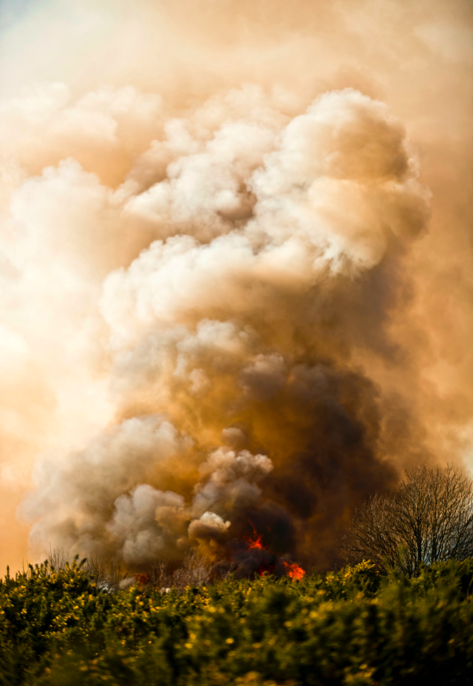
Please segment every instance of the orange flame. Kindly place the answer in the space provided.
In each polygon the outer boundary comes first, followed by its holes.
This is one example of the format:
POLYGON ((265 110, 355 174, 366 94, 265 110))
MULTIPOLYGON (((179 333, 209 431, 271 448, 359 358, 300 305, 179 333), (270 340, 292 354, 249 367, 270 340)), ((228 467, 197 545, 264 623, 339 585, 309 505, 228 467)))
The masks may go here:
POLYGON ((255 549, 265 549, 265 547, 262 543, 262 534, 258 534, 255 527, 252 522, 248 520, 253 530, 254 538, 248 537, 244 537, 250 550, 255 549))
POLYGON ((248 538, 246 539, 247 543, 249 549, 263 549, 264 547, 261 541, 262 537, 262 535, 258 535, 255 539, 248 538))
POLYGON ((295 563, 289 563, 284 561, 283 563, 286 570, 288 576, 293 580, 301 580, 305 574, 305 570, 295 563))

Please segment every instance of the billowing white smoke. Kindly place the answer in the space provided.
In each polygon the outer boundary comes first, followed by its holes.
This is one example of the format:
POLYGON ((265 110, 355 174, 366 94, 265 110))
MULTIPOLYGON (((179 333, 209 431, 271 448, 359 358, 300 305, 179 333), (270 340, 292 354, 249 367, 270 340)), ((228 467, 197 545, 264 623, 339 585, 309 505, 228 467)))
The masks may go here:
POLYGON ((38 470, 39 491, 30 498, 28 507, 43 513, 39 525, 33 526, 32 536, 44 537, 44 530, 62 543, 66 551, 86 551, 98 554, 119 555, 126 563, 137 564, 148 563, 160 558, 178 559, 180 554, 187 551, 190 539, 216 540, 231 524, 223 519, 257 504, 262 492, 255 483, 272 470, 271 460, 261 455, 253 455, 245 450, 238 453, 227 448, 221 448, 210 455, 199 467, 201 479, 196 486, 192 503, 187 506, 183 496, 174 492, 158 490, 150 485, 175 467, 175 462, 186 463, 193 448, 193 440, 179 434, 171 424, 156 414, 142 418, 130 419, 97 437, 86 450, 69 455, 68 459, 60 464, 43 462, 38 470))
POLYGON ((253 86, 214 97, 195 110, 168 115, 158 96, 104 89, 71 103, 60 85, 6 104, 3 115, 15 133, 8 136, 8 162, 3 166, 13 192, 3 251, 10 296, 23 312, 9 321, 13 333, 28 341, 54 389, 61 389, 67 413, 77 388, 83 437, 102 423, 107 426, 84 448, 44 455, 35 468, 35 487, 23 505, 23 514, 32 524, 31 539, 36 551, 56 545, 71 553, 104 552, 131 565, 143 565, 158 557, 176 560, 195 543, 214 555, 239 531, 251 512, 271 523, 287 518, 293 527, 321 520, 316 505, 294 509, 277 470, 302 491, 307 478, 337 491, 321 508, 327 517, 338 520, 370 487, 390 480, 388 439, 372 405, 381 391, 373 388, 356 359, 359 351, 385 356, 391 353, 386 321, 402 286, 400 262, 411 240, 423 232, 429 213, 429 192, 417 182, 417 165, 402 126, 381 103, 350 89, 322 94, 305 112, 295 115, 253 86), (35 327, 36 316, 69 338, 64 351, 62 335, 45 346, 35 327))

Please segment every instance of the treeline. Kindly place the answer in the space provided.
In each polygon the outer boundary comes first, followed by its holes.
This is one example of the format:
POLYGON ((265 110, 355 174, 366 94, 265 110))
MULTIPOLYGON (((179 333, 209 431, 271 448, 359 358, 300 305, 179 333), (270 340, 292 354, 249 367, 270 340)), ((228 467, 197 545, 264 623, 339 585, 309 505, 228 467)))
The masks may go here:
POLYGON ((268 576, 249 580, 228 580, 164 592, 152 584, 139 584, 112 593, 101 588, 78 563, 56 570, 44 564, 0 581, 0 686, 95 686, 101 684, 163 686, 242 686, 419 685, 464 684, 466 676, 473 673, 473 560, 452 561, 419 568, 418 576, 408 577, 399 570, 381 574, 374 565, 367 562, 332 573, 308 575, 300 581, 268 576))

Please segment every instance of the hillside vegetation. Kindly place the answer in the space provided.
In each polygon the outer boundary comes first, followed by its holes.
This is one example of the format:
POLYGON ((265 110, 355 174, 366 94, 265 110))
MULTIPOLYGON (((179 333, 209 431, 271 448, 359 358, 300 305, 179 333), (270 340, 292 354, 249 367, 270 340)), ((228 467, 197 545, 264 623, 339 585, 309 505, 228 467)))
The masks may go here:
POLYGON ((368 562, 333 573, 308 575, 300 581, 266 576, 252 580, 224 580, 205 586, 165 591, 138 583, 127 589, 111 592, 102 588, 76 563, 58 571, 44 564, 0 581, 0 686, 33 685, 83 686, 103 684, 125 685, 136 684, 167 686, 214 686, 234 684, 240 686, 307 686, 399 684, 464 684, 466 674, 473 671, 473 562, 469 560, 422 567, 419 577, 409 579, 394 572, 383 576, 368 562))

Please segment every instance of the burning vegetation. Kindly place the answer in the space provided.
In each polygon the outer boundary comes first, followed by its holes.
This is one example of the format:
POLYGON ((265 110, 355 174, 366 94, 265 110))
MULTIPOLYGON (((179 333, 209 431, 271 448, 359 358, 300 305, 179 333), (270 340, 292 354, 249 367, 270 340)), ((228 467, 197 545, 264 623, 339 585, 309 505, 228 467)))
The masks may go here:
POLYGON ((286 575, 293 580, 298 580, 302 579, 306 572, 297 563, 291 562, 281 557, 280 559, 275 555, 270 553, 267 546, 263 544, 263 534, 258 533, 253 523, 249 520, 249 524, 252 530, 252 536, 243 536, 249 555, 244 553, 236 554, 234 558, 237 565, 236 572, 240 571, 238 564, 242 567, 241 571, 249 569, 254 573, 260 576, 267 574, 274 574, 278 576, 286 575))

